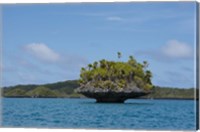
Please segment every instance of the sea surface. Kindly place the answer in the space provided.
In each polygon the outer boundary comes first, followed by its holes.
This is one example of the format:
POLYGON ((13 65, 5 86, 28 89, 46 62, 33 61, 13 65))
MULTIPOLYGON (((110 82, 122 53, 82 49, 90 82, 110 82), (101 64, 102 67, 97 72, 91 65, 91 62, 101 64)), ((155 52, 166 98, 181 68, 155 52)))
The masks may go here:
POLYGON ((95 103, 95 100, 91 99, 64 99, 36 98, 2 98, 2 126, 6 127, 43 128, 75 128, 110 129, 119 129, 152 130, 195 130, 196 125, 195 106, 195 102, 192 100, 149 100, 135 99, 127 100, 124 104, 110 103, 95 103))

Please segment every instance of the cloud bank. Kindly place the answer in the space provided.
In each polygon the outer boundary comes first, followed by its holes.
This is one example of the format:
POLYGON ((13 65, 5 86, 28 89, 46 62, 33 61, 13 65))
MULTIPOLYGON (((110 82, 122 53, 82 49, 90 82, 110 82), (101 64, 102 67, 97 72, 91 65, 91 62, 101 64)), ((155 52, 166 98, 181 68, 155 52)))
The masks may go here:
POLYGON ((151 57, 152 59, 160 61, 167 61, 182 60, 186 60, 194 59, 194 51, 193 46, 192 48, 189 44, 182 42, 181 42, 177 40, 169 40, 167 43, 157 49, 152 50, 148 50, 138 51, 137 54, 139 55, 151 57))
POLYGON ((40 43, 31 43, 33 44, 29 44, 25 46, 26 51, 27 51, 35 57, 41 60, 49 62, 55 62, 60 60, 60 55, 45 45, 46 44, 40 43))
POLYGON ((161 52, 164 56, 168 57, 177 58, 191 58, 193 55, 193 51, 192 46, 191 48, 188 44, 181 42, 180 42, 176 40, 171 40, 167 42, 167 44, 162 47, 161 52))

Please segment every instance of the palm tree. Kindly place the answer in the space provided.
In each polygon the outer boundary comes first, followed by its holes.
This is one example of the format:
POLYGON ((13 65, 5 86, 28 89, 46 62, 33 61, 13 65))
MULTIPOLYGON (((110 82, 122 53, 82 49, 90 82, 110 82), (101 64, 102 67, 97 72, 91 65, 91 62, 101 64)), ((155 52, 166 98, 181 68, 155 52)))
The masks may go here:
POLYGON ((136 61, 134 57, 133 56, 129 56, 129 61, 128 62, 131 66, 135 66, 137 62, 136 61))
POLYGON ((117 52, 118 58, 119 59, 120 59, 122 55, 121 52, 117 52))
POLYGON ((98 65, 98 62, 95 61, 93 64, 93 69, 96 69, 98 65))
POLYGON ((146 69, 148 66, 149 65, 147 61, 143 61, 143 66, 145 70, 146 70, 146 69))
POLYGON ((129 56, 129 58, 130 60, 134 60, 133 56, 129 56))
POLYGON ((151 81, 152 75, 151 71, 148 70, 144 73, 146 73, 145 78, 147 82, 147 83, 151 84, 151 81))
POLYGON ((82 67, 81 70, 81 71, 85 71, 86 69, 82 67))
POLYGON ((101 68, 105 68, 106 66, 106 60, 104 59, 102 60, 100 60, 100 66, 101 68))
POLYGON ((92 67, 92 64, 88 64, 89 71, 92 67))

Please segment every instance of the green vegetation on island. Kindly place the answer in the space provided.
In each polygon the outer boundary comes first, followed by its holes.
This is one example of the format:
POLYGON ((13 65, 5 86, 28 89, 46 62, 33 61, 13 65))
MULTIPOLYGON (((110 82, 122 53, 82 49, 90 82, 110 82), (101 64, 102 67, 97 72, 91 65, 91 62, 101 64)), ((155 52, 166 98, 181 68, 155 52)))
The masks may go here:
POLYGON ((178 88, 166 87, 154 86, 154 88, 153 88, 151 93, 148 95, 143 97, 143 98, 156 99, 193 99, 195 98, 195 94, 198 93, 197 89, 193 88, 178 88))
POLYGON ((77 97, 84 97, 84 96, 75 92, 73 90, 80 86, 79 85, 77 80, 69 80, 71 81, 59 82, 51 84, 37 85, 19 85, 7 87, 3 88, 2 92, 2 96, 5 97, 20 97, 37 98, 67 98, 72 97, 70 98, 77 97))
MULTIPOLYGON (((129 56, 129 60, 127 62, 119 61, 110 61, 103 59, 98 62, 96 61, 92 64, 88 64, 87 68, 82 68, 81 70, 80 79, 79 81, 81 86, 80 89, 86 89, 90 88, 95 89, 105 89, 115 91, 120 91, 124 90, 128 88, 137 88, 141 89, 145 91, 149 91, 151 90, 153 86, 151 82, 151 80, 152 74, 150 70, 147 70, 148 64, 147 60, 142 63, 137 62, 135 58, 133 56, 129 56)), ((119 51, 117 54, 119 59, 120 59, 122 55, 119 51)))
POLYGON ((88 64, 87 68, 82 68, 81 71, 80 78, 79 83, 80 81, 80 86, 77 90, 77 92, 82 94, 90 98, 95 98, 97 103, 98 102, 104 102, 109 103, 113 102, 118 103, 122 103, 126 100, 132 98, 137 98, 146 95, 150 93, 153 86, 151 82, 152 74, 150 70, 147 70, 148 64, 146 60, 142 63, 137 62, 135 58, 133 56, 129 56, 129 58, 127 62, 123 61, 119 61, 122 55, 119 51, 117 54, 119 60, 117 61, 111 61, 103 59, 98 62, 99 61, 96 61, 92 64, 88 64))

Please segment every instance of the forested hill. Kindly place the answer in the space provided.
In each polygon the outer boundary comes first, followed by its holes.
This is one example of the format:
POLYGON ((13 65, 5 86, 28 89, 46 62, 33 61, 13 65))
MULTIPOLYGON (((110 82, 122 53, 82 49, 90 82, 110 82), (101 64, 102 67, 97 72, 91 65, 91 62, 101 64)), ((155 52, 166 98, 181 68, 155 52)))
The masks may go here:
POLYGON ((78 81, 76 80, 68 80, 70 81, 59 82, 50 84, 38 85, 19 85, 8 87, 3 88, 2 93, 3 97, 48 97, 46 98, 51 97, 82 97, 82 95, 80 95, 74 92, 74 88, 75 89, 79 87, 78 81))
MULTIPOLYGON (((80 98, 84 97, 83 95, 79 94, 78 94, 73 90, 79 87, 78 81, 76 80, 68 80, 70 81, 59 82, 50 84, 38 85, 19 85, 7 87, 4 87, 2 91, 2 96, 5 97, 31 97, 38 98, 36 97, 47 98, 72 98, 80 98)), ((194 96, 195 92, 193 88, 187 89, 175 88, 163 87, 159 87, 157 86, 153 88, 152 93, 142 98, 159 99, 163 99, 161 98, 168 99, 194 99, 194 96)))

